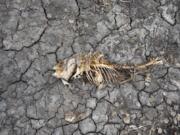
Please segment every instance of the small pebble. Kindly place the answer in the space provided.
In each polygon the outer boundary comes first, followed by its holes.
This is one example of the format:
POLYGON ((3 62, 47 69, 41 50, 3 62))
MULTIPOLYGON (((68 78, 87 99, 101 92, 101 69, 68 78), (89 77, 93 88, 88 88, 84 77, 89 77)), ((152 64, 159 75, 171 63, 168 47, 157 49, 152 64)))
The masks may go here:
POLYGON ((48 18, 52 18, 52 14, 48 13, 47 16, 48 18))
POLYGON ((180 114, 177 114, 177 120, 180 121, 180 114))
POLYGON ((123 119, 124 123, 129 124, 130 122, 130 118, 129 114, 124 114, 126 115, 123 119))
POLYGON ((171 115, 174 117, 176 114, 176 112, 172 111, 171 110, 171 115))
POLYGON ((74 20, 70 19, 69 18, 69 23, 72 24, 74 23, 74 20))
POLYGON ((178 123, 176 118, 173 119, 175 125, 178 123))
POLYGON ((165 124, 169 123, 169 121, 166 117, 166 119, 164 119, 164 123, 167 123, 165 124))
POLYGON ((162 134, 162 129, 160 128, 158 128, 158 134, 162 134))

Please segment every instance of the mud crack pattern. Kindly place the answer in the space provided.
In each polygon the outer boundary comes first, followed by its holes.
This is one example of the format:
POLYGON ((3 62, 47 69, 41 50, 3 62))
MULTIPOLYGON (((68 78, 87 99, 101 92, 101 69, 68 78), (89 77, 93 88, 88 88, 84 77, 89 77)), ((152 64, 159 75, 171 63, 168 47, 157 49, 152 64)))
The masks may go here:
POLYGON ((70 0, 1 0, 0 3, 0 135, 158 135, 180 135, 180 32, 180 0, 70 0), (87 84, 84 87, 80 81, 76 81, 74 88, 68 88, 63 85, 61 81, 52 77, 52 68, 58 59, 62 59, 70 56, 75 53, 93 51, 100 50, 111 60, 118 63, 140 63, 145 61, 150 57, 162 57, 169 63, 153 68, 150 72, 151 82, 147 84, 143 74, 136 76, 135 81, 119 86, 110 86, 98 91, 92 86, 87 84), (72 119, 72 123, 66 121, 72 119))

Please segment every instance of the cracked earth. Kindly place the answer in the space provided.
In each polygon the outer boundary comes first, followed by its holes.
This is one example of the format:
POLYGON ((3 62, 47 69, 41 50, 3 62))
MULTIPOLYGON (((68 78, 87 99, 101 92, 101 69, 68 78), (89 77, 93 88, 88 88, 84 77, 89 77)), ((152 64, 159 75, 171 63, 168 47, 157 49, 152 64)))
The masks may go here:
POLYGON ((0 135, 180 135, 180 30, 180 0, 70 0, 1 0, 0 3, 0 135), (52 76, 53 71, 52 68, 58 60, 68 57, 76 53, 90 51, 101 51, 106 55, 109 60, 119 63, 142 63, 151 57, 160 57, 166 60, 166 63, 155 67, 149 71, 149 81, 147 84, 144 74, 137 75, 134 81, 118 86, 109 86, 101 90, 96 90, 96 88, 89 84, 82 85, 80 79, 73 83, 76 85, 72 88, 64 86, 61 81, 52 76))

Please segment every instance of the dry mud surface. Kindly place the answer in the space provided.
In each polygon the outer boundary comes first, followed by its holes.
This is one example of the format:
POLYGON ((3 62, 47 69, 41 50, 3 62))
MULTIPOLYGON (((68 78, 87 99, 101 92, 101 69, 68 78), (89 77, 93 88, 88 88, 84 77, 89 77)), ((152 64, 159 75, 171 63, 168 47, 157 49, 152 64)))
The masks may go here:
POLYGON ((0 0, 0 135, 180 135, 180 68, 180 0, 0 0), (150 57, 161 57, 165 59, 167 63, 153 68, 150 72, 151 83, 146 83, 143 75, 136 76, 136 80, 119 86, 110 86, 98 91, 91 85, 87 84, 83 87, 81 81, 76 81, 73 88, 69 88, 63 85, 61 81, 52 76, 52 68, 58 59, 62 59, 70 56, 75 53, 93 51, 100 50, 111 60, 118 63, 140 63, 144 62, 150 57), (65 120, 73 120, 73 124, 69 122, 65 120))

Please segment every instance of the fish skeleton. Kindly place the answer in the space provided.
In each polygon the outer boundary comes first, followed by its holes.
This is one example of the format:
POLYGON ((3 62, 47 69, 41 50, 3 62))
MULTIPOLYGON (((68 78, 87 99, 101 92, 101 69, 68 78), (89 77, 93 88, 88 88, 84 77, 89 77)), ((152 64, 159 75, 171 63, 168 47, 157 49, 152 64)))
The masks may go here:
POLYGON ((84 77, 91 83, 95 85, 99 88, 102 88, 104 85, 109 84, 121 84, 129 81, 133 79, 134 74, 137 73, 142 70, 146 69, 153 66, 153 65, 162 64, 162 60, 161 60, 157 58, 152 59, 148 62, 144 64, 134 65, 123 64, 119 64, 111 62, 107 59, 105 57, 102 52, 93 52, 95 53, 89 52, 91 53, 82 54, 84 53, 79 54, 75 54, 72 56, 59 61, 53 68, 54 72, 53 76, 62 80, 63 84, 67 85, 69 84, 69 80, 78 78, 82 78, 84 77))

